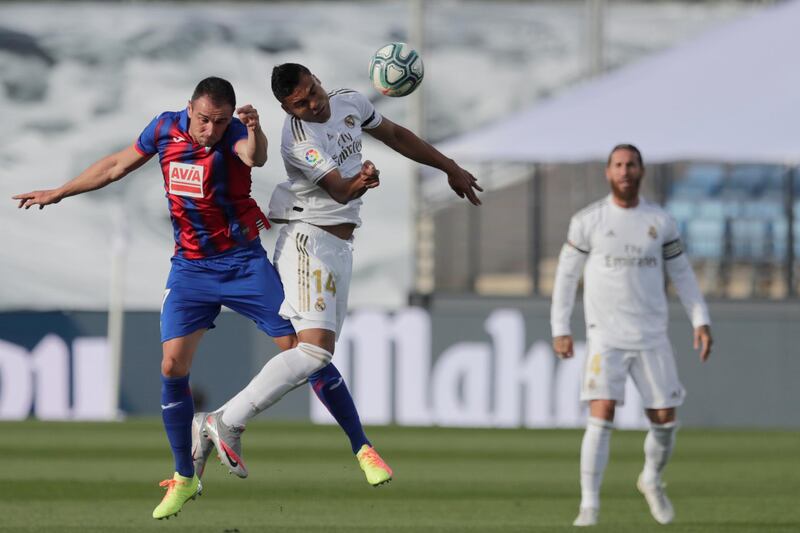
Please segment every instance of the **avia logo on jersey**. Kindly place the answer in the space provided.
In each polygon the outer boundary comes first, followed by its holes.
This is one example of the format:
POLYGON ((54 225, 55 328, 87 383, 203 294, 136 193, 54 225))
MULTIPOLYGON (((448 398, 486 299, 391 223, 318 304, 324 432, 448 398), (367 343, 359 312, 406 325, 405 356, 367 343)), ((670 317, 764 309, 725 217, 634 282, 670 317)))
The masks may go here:
POLYGON ((169 184, 168 193, 176 195, 194 198, 204 198, 203 187, 204 168, 199 165, 171 162, 169 166, 169 184))
POLYGON ((315 167, 320 161, 321 163, 321 158, 320 154, 317 150, 312 148, 312 149, 307 150, 304 157, 307 163, 315 167))

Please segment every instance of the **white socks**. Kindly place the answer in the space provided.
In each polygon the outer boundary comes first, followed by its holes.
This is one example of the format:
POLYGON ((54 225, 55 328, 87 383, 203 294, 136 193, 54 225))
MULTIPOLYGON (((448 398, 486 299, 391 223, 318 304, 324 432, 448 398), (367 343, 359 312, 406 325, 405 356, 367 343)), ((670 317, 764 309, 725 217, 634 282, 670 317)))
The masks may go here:
MULTIPOLYGON (((599 509, 599 495, 603 474, 608 462, 611 432, 613 427, 612 423, 602 419, 589 417, 581 448, 580 470, 581 474, 581 507, 599 509)), ((657 424, 651 423, 651 427, 646 436, 644 444, 645 462, 641 478, 644 484, 652 485, 661 483, 661 473, 670 458, 674 446, 677 421, 664 424, 657 424)))
POLYGON ((613 427, 612 422, 594 417, 589 417, 586 430, 582 442, 580 464, 581 493, 582 495, 580 507, 599 509, 599 495, 603 474, 608 462, 610 437, 613 427))
POLYGON ((223 411, 222 420, 227 426, 243 426, 251 418, 275 403, 287 393, 305 382, 309 375, 322 368, 330 362, 332 355, 318 346, 301 342, 298 346, 280 353, 268 361, 261 370, 244 389, 222 407, 223 411))
POLYGON ((642 476, 642 483, 649 485, 658 484, 662 481, 660 475, 671 455, 674 445, 677 426, 677 422, 673 421, 665 424, 657 424, 651 423, 651 427, 645 439, 644 446, 645 461, 642 476))

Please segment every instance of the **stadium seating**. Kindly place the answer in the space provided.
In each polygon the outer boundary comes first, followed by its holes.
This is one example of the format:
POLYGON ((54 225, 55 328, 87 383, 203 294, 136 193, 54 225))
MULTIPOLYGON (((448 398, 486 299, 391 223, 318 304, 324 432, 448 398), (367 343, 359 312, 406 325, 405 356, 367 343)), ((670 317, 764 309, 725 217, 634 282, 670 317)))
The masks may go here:
MULTIPOLYGON (((783 283, 783 264, 787 258, 788 222, 786 201, 786 170, 784 166, 753 164, 729 165, 699 163, 686 165, 673 179, 668 190, 665 206, 675 219, 687 250, 701 275, 710 273, 724 284, 739 286, 725 288, 721 293, 745 297, 775 295, 771 287, 783 283), (744 272, 751 273, 745 281, 744 272), (753 294, 759 290, 765 294, 753 294)), ((800 256, 800 199, 793 205, 795 247, 794 254, 800 256)), ((800 193, 800 175, 794 175, 793 182, 795 194, 800 193)))
MULTIPOLYGON (((742 299, 757 298, 781 299, 800 292, 800 199, 793 206, 795 248, 789 248, 788 184, 786 167, 781 165, 686 163, 658 166, 644 182, 642 193, 647 198, 661 200, 674 219, 702 290, 711 297, 742 299), (796 276, 788 275, 789 250, 794 251, 796 276)), ((434 215, 434 285, 437 291, 472 291, 488 295, 507 295, 550 294, 557 260, 571 215, 607 193, 607 182, 598 178, 604 167, 597 163, 537 167, 538 184, 524 180, 489 191, 483 198, 485 208, 476 215, 463 204, 455 204, 437 210, 434 215)), ((791 181, 795 198, 800 198, 800 173, 791 181)))
POLYGON ((719 164, 692 164, 687 168, 684 179, 677 180, 672 184, 671 196, 688 198, 711 197, 718 195, 722 187, 725 171, 724 166, 719 164))

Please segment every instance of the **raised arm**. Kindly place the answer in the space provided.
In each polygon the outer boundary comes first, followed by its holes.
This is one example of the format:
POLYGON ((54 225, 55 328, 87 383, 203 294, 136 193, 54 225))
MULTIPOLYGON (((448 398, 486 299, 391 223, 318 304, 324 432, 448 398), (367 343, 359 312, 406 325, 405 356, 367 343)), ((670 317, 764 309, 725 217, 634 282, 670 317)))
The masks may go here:
POLYGON ((120 151, 97 161, 72 180, 55 189, 34 191, 13 196, 12 199, 19 200, 18 207, 27 209, 35 205, 42 209, 47 205, 58 203, 64 198, 101 188, 124 177, 131 172, 139 168, 153 156, 142 154, 132 145, 120 151))
POLYGON ((384 117, 377 127, 370 129, 365 129, 364 132, 369 134, 402 155, 419 163, 439 169, 447 174, 449 185, 459 197, 466 198, 474 205, 481 205, 481 201, 477 196, 476 191, 484 191, 477 183, 477 179, 451 159, 448 158, 431 145, 406 128, 395 123, 384 117))
POLYGON ((257 111, 252 105, 248 104, 237 109, 236 111, 241 122, 247 127, 248 135, 247 139, 243 139, 236 143, 235 150, 240 159, 247 165, 251 167, 261 167, 267 162, 267 151, 268 141, 260 125, 260 119, 257 111))
POLYGON ((333 169, 322 177, 318 183, 333 199, 342 204, 345 204, 354 199, 358 198, 364 194, 370 189, 379 186, 379 171, 370 160, 363 162, 360 172, 352 177, 342 177, 338 169, 333 169))

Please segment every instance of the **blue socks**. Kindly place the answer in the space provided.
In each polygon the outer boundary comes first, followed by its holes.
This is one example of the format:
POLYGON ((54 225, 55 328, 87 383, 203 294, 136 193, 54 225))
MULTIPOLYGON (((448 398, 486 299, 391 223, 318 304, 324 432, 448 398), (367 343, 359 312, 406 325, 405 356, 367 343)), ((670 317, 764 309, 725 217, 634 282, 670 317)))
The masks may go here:
POLYGON ((182 476, 191 478, 194 474, 193 462, 191 452, 191 426, 194 413, 193 400, 189 383, 189 376, 174 378, 169 378, 162 375, 161 401, 162 417, 167 436, 171 446, 175 462, 175 471, 182 476))
POLYGON ((308 380, 317 396, 336 420, 348 436, 354 454, 358 452, 364 444, 371 445, 364 433, 354 402, 341 375, 336 367, 331 363, 309 376, 308 380))

